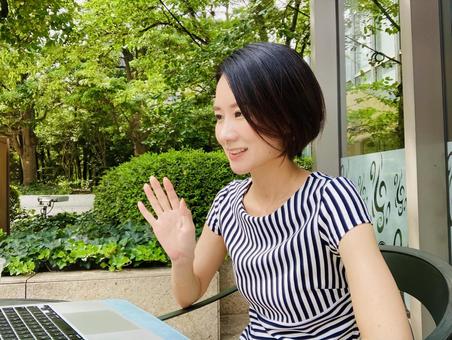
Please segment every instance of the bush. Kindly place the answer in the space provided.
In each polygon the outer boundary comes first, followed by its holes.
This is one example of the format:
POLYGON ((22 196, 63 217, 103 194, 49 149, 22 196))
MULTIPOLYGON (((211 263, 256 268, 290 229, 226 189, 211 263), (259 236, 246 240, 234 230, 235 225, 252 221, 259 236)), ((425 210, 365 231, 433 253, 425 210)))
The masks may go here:
POLYGON ((107 269, 111 271, 118 270, 129 265, 134 267, 168 264, 168 258, 158 244, 147 224, 136 225, 129 223, 114 225, 99 223, 91 212, 80 215, 64 213, 46 218, 39 216, 32 216, 16 220, 12 225, 11 234, 7 237, 0 229, 0 251, 7 260, 7 265, 4 270, 5 274, 13 275, 28 274, 33 272, 59 270, 92 269, 107 269))
POLYGON ((295 163, 299 166, 307 170, 312 171, 313 162, 311 157, 296 157, 295 159, 295 163))
POLYGON ((137 201, 147 202, 143 189, 144 183, 148 182, 150 175, 156 176, 160 181, 165 175, 171 180, 179 197, 184 198, 192 212, 198 235, 201 231, 211 204, 218 191, 236 177, 230 169, 228 161, 223 152, 219 151, 208 153, 196 150, 187 151, 172 151, 161 154, 145 154, 125 163, 110 171, 104 176, 95 191, 94 213, 102 220, 112 223, 121 223, 128 220, 139 224, 146 223, 138 210, 137 201))
POLYGON ((18 189, 14 186, 10 184, 9 201, 9 217, 11 221, 15 219, 21 212, 20 204, 19 193, 18 189))

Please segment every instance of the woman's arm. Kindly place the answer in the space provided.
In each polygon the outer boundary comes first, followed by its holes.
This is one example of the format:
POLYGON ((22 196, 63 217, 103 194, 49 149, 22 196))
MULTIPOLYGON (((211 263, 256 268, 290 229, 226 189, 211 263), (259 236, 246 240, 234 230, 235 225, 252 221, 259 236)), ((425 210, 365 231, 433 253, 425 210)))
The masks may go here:
POLYGON ((373 229, 370 224, 362 224, 352 229, 344 235, 339 244, 339 252, 345 267, 347 279, 350 289, 355 316, 362 339, 401 339, 413 339, 401 296, 396 284, 378 248, 373 229))
POLYGON ((158 240, 172 262, 172 287, 174 296, 181 307, 187 307, 200 298, 206 290, 212 278, 224 259, 226 252, 223 238, 212 232, 206 225, 198 242, 195 241, 195 228, 190 210, 187 207, 183 199, 179 199, 170 180, 165 177, 163 181, 164 191, 156 178, 151 176, 149 184, 144 184, 144 191, 153 209, 153 214, 148 210, 142 202, 138 202, 139 210, 151 226, 158 240))
POLYGON ((217 235, 211 231, 209 227, 205 225, 196 246, 194 254, 194 259, 188 263, 184 262, 172 261, 172 290, 178 304, 183 308, 189 306, 201 297, 207 289, 215 273, 224 261, 226 254, 226 248, 222 237, 217 235))

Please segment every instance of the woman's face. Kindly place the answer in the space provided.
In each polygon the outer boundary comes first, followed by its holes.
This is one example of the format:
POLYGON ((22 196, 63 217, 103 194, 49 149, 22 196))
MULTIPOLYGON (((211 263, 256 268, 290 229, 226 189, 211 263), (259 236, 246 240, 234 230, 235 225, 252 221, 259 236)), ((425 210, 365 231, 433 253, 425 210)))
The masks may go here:
POLYGON ((229 160, 230 166, 233 172, 240 175, 254 172, 264 168, 271 163, 276 161, 280 162, 281 147, 279 142, 270 138, 266 138, 267 142, 261 138, 251 126, 241 113, 231 89, 225 77, 221 76, 216 88, 216 94, 214 102, 214 111, 217 122, 215 132, 217 140, 222 147, 229 160))

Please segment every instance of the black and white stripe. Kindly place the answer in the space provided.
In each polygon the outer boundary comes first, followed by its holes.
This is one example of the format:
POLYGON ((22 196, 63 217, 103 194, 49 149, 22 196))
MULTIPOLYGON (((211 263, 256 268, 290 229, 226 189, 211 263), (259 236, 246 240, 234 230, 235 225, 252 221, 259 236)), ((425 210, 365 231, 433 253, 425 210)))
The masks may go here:
POLYGON ((241 339, 357 339, 359 335, 354 316, 344 268, 338 253, 339 242, 345 233, 357 225, 371 222, 365 206, 351 182, 343 177, 331 178, 319 172, 313 172, 308 178, 305 184, 275 212, 267 216, 255 217, 248 214, 243 205, 243 197, 251 185, 251 179, 232 182, 218 193, 207 216, 207 223, 212 230, 223 237, 234 266, 237 285, 241 293, 250 302, 250 323, 242 334, 241 339))

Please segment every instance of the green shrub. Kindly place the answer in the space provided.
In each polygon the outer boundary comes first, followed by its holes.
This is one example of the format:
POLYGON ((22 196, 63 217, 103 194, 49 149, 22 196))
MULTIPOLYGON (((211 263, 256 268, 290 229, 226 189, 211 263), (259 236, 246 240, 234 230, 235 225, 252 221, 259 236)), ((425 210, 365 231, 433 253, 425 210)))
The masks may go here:
POLYGON ((311 157, 296 157, 295 159, 295 163, 301 167, 307 170, 312 171, 313 162, 311 157))
POLYGON ((11 221, 15 219, 20 213, 21 211, 20 206, 19 193, 18 189, 14 186, 10 184, 9 199, 9 217, 11 221))
POLYGON ((145 223, 137 207, 137 201, 147 202, 142 186, 148 181, 151 174, 161 181, 165 175, 171 180, 180 198, 184 198, 192 212, 198 236, 201 230, 210 206, 215 196, 219 190, 236 177, 230 169, 228 161, 224 153, 220 151, 208 153, 196 150, 172 151, 160 154, 145 154, 119 166, 105 174, 95 192, 94 213, 103 220, 112 223, 119 223, 129 220, 135 223, 145 223))
POLYGON ((13 275, 28 274, 33 272, 57 270, 98 269, 119 270, 127 266, 137 267, 141 266, 160 265, 168 263, 168 258, 156 241, 151 232, 148 225, 143 224, 139 225, 128 223, 113 225, 100 223, 91 212, 80 215, 65 213, 51 216, 46 219, 40 216, 32 216, 16 220, 12 225, 11 234, 7 237, 0 229, 0 251, 7 260, 7 265, 4 270, 5 274, 13 275))

